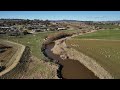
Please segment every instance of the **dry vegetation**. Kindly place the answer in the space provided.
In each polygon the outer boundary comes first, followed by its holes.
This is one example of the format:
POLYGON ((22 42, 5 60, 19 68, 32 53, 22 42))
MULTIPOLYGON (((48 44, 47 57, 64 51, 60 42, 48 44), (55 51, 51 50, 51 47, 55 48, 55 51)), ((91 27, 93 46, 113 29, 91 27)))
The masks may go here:
MULTIPOLYGON (((18 62, 17 64, 14 68, 13 66, 14 63, 17 63, 13 61, 13 60, 17 60, 19 58, 15 59, 17 58, 13 58, 14 56, 16 57, 18 56, 15 56, 15 53, 17 53, 19 51, 20 54, 20 51, 18 49, 17 52, 13 53, 10 52, 13 52, 15 50, 20 47, 15 46, 13 46, 13 48, 9 48, 4 52, 0 54, 1 55, 0 58, 5 60, 7 62, 5 62, 1 65, 5 64, 3 65, 8 65, 2 73, 1 71, 0 75, 2 75, 0 78, 3 79, 51 79, 55 78, 53 79, 58 79, 57 74, 57 70, 58 66, 50 62, 46 62, 35 57, 36 56, 31 56, 30 52, 30 48, 28 47, 26 47, 24 53, 23 53, 21 58, 20 59, 19 64, 18 62), (3 72, 6 72, 8 73, 6 73, 3 75, 3 72), (12 54, 12 56, 10 55, 12 54), (12 66, 13 68, 11 68, 12 66), (14 59, 11 59, 12 58, 14 59), (16 49, 15 48, 16 47, 16 49)), ((2 44, 0 44, 1 48, 4 48, 9 46, 5 45, 9 43, 5 42, 2 43, 1 41, 2 44), (5 44, 3 45, 2 45, 3 43, 5 44)))
POLYGON ((58 66, 52 63, 48 62, 46 62, 37 58, 33 56, 32 55, 29 59, 29 60, 19 63, 14 69, 7 74, 0 78, 3 79, 58 79, 57 76, 57 71, 56 71, 58 66))

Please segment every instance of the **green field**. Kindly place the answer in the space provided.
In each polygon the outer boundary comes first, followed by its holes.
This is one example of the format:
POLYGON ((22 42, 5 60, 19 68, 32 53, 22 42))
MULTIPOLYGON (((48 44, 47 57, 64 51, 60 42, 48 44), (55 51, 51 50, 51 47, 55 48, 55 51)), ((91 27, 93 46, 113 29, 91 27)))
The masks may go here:
POLYGON ((79 39, 81 38, 82 39, 107 39, 112 40, 110 39, 116 40, 120 40, 120 30, 100 30, 102 31, 98 31, 93 33, 85 34, 80 36, 74 37, 79 39))
POLYGON ((109 28, 107 29, 111 28, 111 29, 115 28, 119 28, 120 30, 120 26, 116 25, 104 24, 96 24, 98 25, 94 25, 99 27, 102 28, 109 28))
POLYGON ((83 53, 88 56, 93 58, 94 59, 112 75, 116 78, 120 78, 120 31, 118 30, 110 30, 106 31, 98 31, 93 33, 87 34, 80 36, 75 37, 69 40, 66 41, 67 45, 83 53), (95 39, 99 39, 100 40, 95 40, 95 39))

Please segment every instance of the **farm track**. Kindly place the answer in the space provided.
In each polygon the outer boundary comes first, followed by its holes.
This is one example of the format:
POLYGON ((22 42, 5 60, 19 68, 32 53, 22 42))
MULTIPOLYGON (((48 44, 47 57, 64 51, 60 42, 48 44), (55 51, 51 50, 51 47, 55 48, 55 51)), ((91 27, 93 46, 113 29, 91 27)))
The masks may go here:
POLYGON ((9 48, 11 49, 7 49, 4 53, 0 54, 0 60, 2 60, 2 65, 8 67, 6 65, 16 52, 17 51, 13 48, 9 48))
POLYGON ((6 69, 0 72, 0 76, 4 75, 4 74, 6 74, 7 72, 11 71, 14 67, 16 67, 16 66, 18 64, 22 54, 25 48, 24 46, 16 43, 14 43, 9 41, 4 41, 4 40, 1 40, 0 44, 1 43, 5 45, 9 45, 12 46, 13 48, 10 49, 10 51, 6 52, 6 55, 2 57, 4 58, 4 60, 6 60, 6 62, 4 64, 6 66, 6 69), (9 55, 8 54, 9 54, 9 55), (6 56, 7 55, 7 56, 6 56), (6 57, 5 56, 6 56, 6 57))

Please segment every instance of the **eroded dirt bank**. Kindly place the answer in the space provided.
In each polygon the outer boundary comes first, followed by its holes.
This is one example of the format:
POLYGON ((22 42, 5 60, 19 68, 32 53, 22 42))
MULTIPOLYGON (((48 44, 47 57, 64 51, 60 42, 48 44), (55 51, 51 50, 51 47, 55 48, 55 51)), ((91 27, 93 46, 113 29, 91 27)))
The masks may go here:
POLYGON ((61 39, 55 41, 55 45, 54 46, 51 50, 54 54, 59 55, 60 55, 60 56, 63 60, 68 59, 77 60, 78 61, 90 70, 95 74, 95 76, 99 77, 101 79, 113 79, 113 77, 102 67, 93 59, 87 56, 82 53, 77 51, 74 49, 67 46, 65 42, 68 38, 69 39, 71 38, 69 37, 61 39))
POLYGON ((52 58, 54 62, 59 62, 57 63, 61 66, 60 67, 58 70, 59 72, 58 73, 58 77, 64 79, 97 79, 99 78, 95 76, 93 72, 92 72, 82 64, 79 62, 79 61, 66 58, 65 60, 61 59, 59 55, 54 54, 51 50, 54 46, 56 44, 52 43, 48 45, 47 46, 45 51, 48 57, 52 58))

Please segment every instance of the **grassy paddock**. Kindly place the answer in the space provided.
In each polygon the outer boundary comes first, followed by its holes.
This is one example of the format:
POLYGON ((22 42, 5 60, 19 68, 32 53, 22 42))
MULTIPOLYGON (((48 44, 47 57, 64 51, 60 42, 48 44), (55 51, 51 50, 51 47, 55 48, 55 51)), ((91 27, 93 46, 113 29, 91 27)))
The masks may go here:
POLYGON ((74 40, 69 40, 67 41, 67 45, 87 55, 88 56, 92 57, 94 59, 102 66, 108 71, 116 78, 120 78, 120 69, 119 71, 120 67, 120 41, 113 41, 107 40, 109 41, 101 40, 82 40, 82 39, 80 40, 76 39, 78 40, 72 39, 74 40))
POLYGON ((88 56, 92 57, 94 59, 110 73, 116 78, 120 78, 120 69, 119 71, 120 67, 120 30, 102 30, 104 31, 99 31, 92 33, 86 34, 79 36, 77 36, 69 40, 66 41, 67 45, 87 55, 88 56), (98 39, 100 40, 95 40, 98 39))
POLYGON ((86 34, 79 36, 78 36, 74 38, 81 39, 107 39, 112 40, 110 39, 116 40, 120 40, 120 30, 116 30, 112 29, 114 30, 103 30, 92 33, 86 34))

